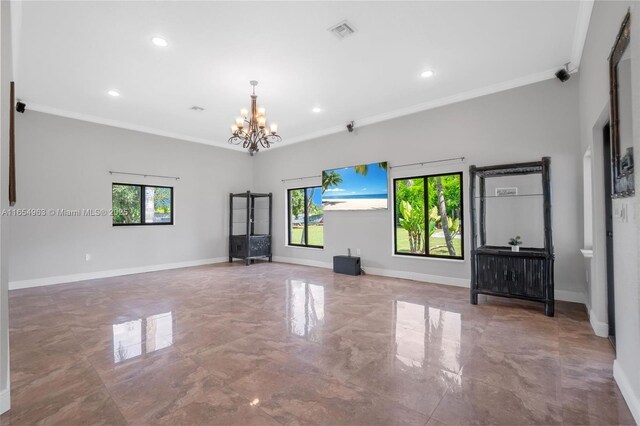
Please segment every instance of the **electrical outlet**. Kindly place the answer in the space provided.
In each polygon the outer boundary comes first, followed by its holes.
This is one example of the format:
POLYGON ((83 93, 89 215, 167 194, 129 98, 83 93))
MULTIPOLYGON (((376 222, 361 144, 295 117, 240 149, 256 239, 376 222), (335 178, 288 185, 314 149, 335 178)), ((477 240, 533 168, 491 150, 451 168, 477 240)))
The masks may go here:
POLYGON ((85 256, 85 261, 90 261, 91 259, 91 255, 90 253, 86 253, 85 256))

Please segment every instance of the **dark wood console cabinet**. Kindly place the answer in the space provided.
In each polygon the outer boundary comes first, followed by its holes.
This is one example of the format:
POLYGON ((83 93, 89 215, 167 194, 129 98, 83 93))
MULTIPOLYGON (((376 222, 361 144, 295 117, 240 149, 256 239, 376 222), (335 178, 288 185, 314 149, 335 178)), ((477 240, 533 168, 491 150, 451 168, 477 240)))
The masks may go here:
POLYGON ((252 260, 260 258, 267 258, 271 263, 272 259, 272 193, 261 194, 248 191, 244 193, 230 194, 229 243, 229 263, 235 258, 243 259, 246 265, 250 264, 252 260), (258 199, 264 199, 268 202, 266 207, 256 207, 258 199), (239 199, 245 204, 238 207, 239 202, 234 204, 234 199, 239 199), (262 233, 256 231, 256 224, 259 224, 264 232, 262 233))
POLYGON ((547 156, 538 162, 482 167, 470 166, 470 195, 472 235, 471 266, 471 304, 478 304, 478 294, 517 298, 545 303, 545 315, 554 316, 554 256, 552 236, 551 213, 550 161, 547 156), (544 248, 522 248, 516 253, 509 247, 486 245, 486 200, 485 179, 491 177, 530 174, 539 173, 542 179, 544 228, 544 248), (475 204, 480 204, 477 212, 475 204), (478 184, 479 191, 475 190, 478 184))

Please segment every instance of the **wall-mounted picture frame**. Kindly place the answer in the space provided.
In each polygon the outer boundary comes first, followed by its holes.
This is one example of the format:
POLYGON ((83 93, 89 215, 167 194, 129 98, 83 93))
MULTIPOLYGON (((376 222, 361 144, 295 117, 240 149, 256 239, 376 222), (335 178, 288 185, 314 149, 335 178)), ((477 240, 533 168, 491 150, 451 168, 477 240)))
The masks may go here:
POLYGON ((620 66, 623 59, 630 60, 624 57, 630 43, 631 21, 631 14, 629 10, 624 18, 609 57, 610 99, 610 127, 611 149, 611 174, 612 198, 630 197, 635 195, 634 174, 633 147, 626 147, 623 154, 621 144, 621 125, 620 120, 622 115, 630 116, 631 111, 621 110, 621 108, 630 108, 625 104, 621 106, 620 75, 620 66))
POLYGON ((322 171, 322 202, 324 211, 369 210, 382 210, 388 208, 388 167, 387 162, 378 162, 322 171))

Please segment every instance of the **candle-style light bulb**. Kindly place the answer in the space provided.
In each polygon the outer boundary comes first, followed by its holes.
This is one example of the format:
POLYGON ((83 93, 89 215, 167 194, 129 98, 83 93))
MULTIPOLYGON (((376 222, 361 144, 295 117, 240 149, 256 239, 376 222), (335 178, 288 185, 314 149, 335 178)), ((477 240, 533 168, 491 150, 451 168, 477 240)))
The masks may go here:
POLYGON ((242 108, 244 109, 241 109, 240 113, 242 117, 246 118, 248 115, 248 110, 246 108, 242 108))
POLYGON ((266 118, 263 116, 262 116, 258 118, 258 124, 260 128, 264 128, 266 124, 266 118))
POLYGON ((238 127, 236 125, 232 125, 231 128, 232 134, 234 134, 238 131, 238 127))
POLYGON ((243 118, 239 117, 237 118, 236 119, 236 123, 235 125, 240 129, 244 128, 243 127, 243 125, 244 121, 243 118))
POLYGON ((277 132, 277 124, 274 123, 270 125, 270 130, 272 134, 276 134, 277 132))
POLYGON ((257 111, 257 114, 260 116, 265 116, 266 112, 265 108, 263 107, 259 107, 257 111))

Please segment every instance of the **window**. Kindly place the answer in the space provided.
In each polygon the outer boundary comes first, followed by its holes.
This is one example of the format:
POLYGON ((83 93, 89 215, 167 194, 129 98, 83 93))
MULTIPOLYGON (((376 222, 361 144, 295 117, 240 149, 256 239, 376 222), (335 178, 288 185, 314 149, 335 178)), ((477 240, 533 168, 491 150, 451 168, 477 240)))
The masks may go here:
POLYGON ((113 226, 142 225, 173 225, 173 187, 167 187, 112 183, 112 199, 113 221, 113 226))
POLYGON ((288 189, 288 244, 294 246, 300 246, 318 248, 323 248, 324 241, 323 234, 324 217, 322 203, 322 189, 319 185, 318 187, 312 187, 292 189, 288 189))
POLYGON ((462 259, 464 258, 462 173, 457 173, 394 179, 394 202, 395 253, 405 255, 462 259))

